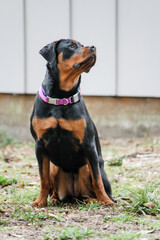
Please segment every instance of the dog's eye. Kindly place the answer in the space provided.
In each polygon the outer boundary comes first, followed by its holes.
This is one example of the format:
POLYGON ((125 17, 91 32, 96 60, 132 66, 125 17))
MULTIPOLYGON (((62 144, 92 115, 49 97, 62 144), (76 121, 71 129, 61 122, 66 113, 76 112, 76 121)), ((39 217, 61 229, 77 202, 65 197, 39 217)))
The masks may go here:
POLYGON ((75 49, 77 47, 75 46, 77 45, 73 44, 69 46, 69 49, 75 49))

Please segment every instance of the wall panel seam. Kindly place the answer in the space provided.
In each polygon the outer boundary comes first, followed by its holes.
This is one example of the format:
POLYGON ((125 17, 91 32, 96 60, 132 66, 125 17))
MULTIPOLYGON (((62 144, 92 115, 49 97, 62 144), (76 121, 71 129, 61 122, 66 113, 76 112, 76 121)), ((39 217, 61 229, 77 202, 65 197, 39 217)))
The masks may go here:
POLYGON ((69 33, 71 40, 73 36, 73 28, 72 24, 73 16, 72 17, 73 4, 72 0, 69 0, 69 33))
POLYGON ((118 83, 119 85, 118 79, 119 81, 118 76, 118 39, 119 41, 118 36, 118 20, 119 22, 118 13, 118 0, 115 0, 115 96, 118 96, 118 83))
POLYGON ((23 42, 24 48, 24 93, 27 93, 27 46, 26 31, 26 0, 23 0, 23 34, 24 44, 23 42))

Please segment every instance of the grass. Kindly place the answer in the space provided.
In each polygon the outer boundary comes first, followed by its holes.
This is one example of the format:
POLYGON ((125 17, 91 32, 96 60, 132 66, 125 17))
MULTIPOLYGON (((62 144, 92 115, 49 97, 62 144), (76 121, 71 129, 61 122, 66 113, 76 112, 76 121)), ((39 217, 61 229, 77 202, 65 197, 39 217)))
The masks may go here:
POLYGON ((5 225, 6 227, 9 221, 7 220, 4 220, 0 221, 0 226, 3 226, 4 227, 5 225))
POLYGON ((121 156, 119 157, 114 157, 108 160, 107 163, 108 166, 122 166, 123 160, 125 157, 126 156, 121 156))
POLYGON ((11 217, 14 218, 18 219, 19 220, 24 220, 29 222, 33 224, 35 222, 39 223, 40 225, 40 220, 44 219, 48 218, 47 217, 43 212, 37 213, 36 214, 32 208, 23 209, 25 208, 21 209, 23 208, 16 206, 13 213, 12 213, 11 217))
POLYGON ((3 187, 14 184, 18 183, 17 182, 17 180, 15 179, 9 179, 2 176, 0 176, 0 185, 3 187))
POLYGON ((108 239, 111 240, 135 240, 140 239, 141 235, 141 233, 138 233, 134 231, 120 231, 120 230, 114 235, 108 236, 108 239))
POLYGON ((103 206, 98 202, 95 202, 91 201, 90 203, 86 203, 81 201, 78 201, 79 205, 79 210, 86 212, 89 211, 96 211, 100 208, 103 206))
POLYGON ((56 229, 60 234, 55 238, 58 239, 63 239, 61 240, 68 239, 84 239, 85 237, 89 237, 94 236, 92 235, 96 232, 92 232, 89 228, 89 227, 82 228, 74 227, 65 227, 61 229, 56 229))
POLYGON ((43 225, 42 221, 43 219, 43 223, 46 219, 49 219, 53 221, 60 221, 58 217, 54 216, 55 217, 51 216, 43 211, 35 212, 33 208, 31 207, 26 208, 22 208, 18 206, 16 206, 13 213, 12 213, 11 217, 19 220, 24 220, 28 222, 34 224, 32 223, 37 223, 42 226, 43 225))
POLYGON ((140 227, 142 227, 146 226, 148 228, 146 228, 147 230, 158 229, 160 228, 160 220, 156 219, 156 221, 152 223, 149 217, 148 219, 144 216, 139 215, 126 212, 123 212, 119 214, 111 217, 108 217, 107 214, 104 218, 104 222, 106 223, 109 222, 123 224, 127 224, 129 226, 131 224, 135 224, 140 227))
POLYGON ((80 227, 74 226, 67 226, 62 228, 58 228, 54 229, 56 230, 53 234, 53 229, 49 228, 49 230, 47 227, 48 233, 49 234, 43 234, 42 236, 45 240, 56 239, 62 240, 67 239, 84 239, 90 237, 91 237, 96 233, 92 231, 91 231, 89 227, 85 227, 79 226, 80 227))
POLYGON ((149 146, 151 149, 151 150, 155 150, 153 149, 160 146, 160 137, 156 137, 158 138, 153 138, 151 141, 150 138, 147 138, 147 142, 145 142, 145 145, 149 146))
POLYGON ((108 222, 109 221, 113 222, 128 223, 136 222, 134 221, 137 220, 135 216, 136 215, 126 213, 122 213, 122 214, 117 215, 119 216, 114 216, 110 217, 106 216, 104 218, 104 222, 108 222))
MULTIPOLYGON (((76 203, 53 205, 49 202, 45 208, 31 208, 32 201, 39 195, 39 176, 37 162, 34 156, 33 142, 27 145, 11 143, 6 141, 4 147, 0 148, 0 159, 1 163, 0 176, 0 230, 3 237, 3 231, 6 237, 9 234, 16 234, 25 229, 23 238, 30 239, 29 231, 33 234, 33 238, 40 238, 45 240, 58 239, 93 239, 97 240, 102 239, 130 240, 143 239, 160 239, 159 228, 160 230, 160 182, 159 175, 160 164, 155 156, 149 161, 142 157, 138 159, 134 153, 145 153, 147 148, 149 152, 160 149, 159 139, 153 140, 147 138, 144 142, 140 143, 138 139, 138 148, 135 142, 135 151, 133 148, 134 140, 129 147, 128 143, 117 146, 114 142, 110 145, 102 148, 105 153, 107 153, 109 161, 105 161, 105 169, 112 186, 114 199, 118 200, 115 208, 108 208, 96 202, 87 203, 76 200, 76 203), (5 151, 10 161, 7 162, 3 157, 5 151), (141 165, 137 165, 138 161, 141 161, 141 165), (12 145, 7 147, 7 143, 12 145), (10 159, 10 154, 14 158, 10 159), (19 160, 16 162, 17 156, 19 160), (129 149, 127 153, 126 149, 129 149)), ((150 153, 149 157, 153 156, 150 153)))
POLYGON ((130 189, 126 191, 126 201, 123 200, 124 204, 125 211, 127 211, 131 213, 141 214, 145 215, 148 214, 153 215, 160 214, 160 202, 157 196, 156 191, 152 191, 148 186, 144 186, 146 187, 140 188, 130 189))

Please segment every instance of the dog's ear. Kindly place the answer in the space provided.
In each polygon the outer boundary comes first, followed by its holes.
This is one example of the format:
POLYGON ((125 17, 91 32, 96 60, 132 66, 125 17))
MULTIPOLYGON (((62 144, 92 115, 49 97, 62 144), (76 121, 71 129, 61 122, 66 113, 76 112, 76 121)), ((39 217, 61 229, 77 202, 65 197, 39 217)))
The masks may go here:
POLYGON ((49 63, 53 63, 56 59, 56 48, 57 44, 61 41, 56 41, 54 42, 53 42, 43 47, 39 52, 47 61, 49 63))

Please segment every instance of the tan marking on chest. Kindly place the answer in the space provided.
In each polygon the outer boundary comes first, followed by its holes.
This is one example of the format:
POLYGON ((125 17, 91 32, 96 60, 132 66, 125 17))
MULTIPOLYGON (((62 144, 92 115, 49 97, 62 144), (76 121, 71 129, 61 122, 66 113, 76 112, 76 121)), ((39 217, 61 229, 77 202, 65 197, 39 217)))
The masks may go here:
POLYGON ((56 127, 58 123, 57 119, 53 118, 55 117, 49 117, 51 118, 42 119, 38 118, 34 118, 32 122, 33 128, 36 133, 38 139, 42 138, 43 134, 49 129, 52 128, 56 128, 56 127))
POLYGON ((86 126, 86 123, 84 119, 75 120, 71 120, 59 119, 58 121, 59 125, 61 128, 66 130, 69 131, 73 132, 73 135, 80 140, 80 143, 82 143, 84 138, 86 126))

